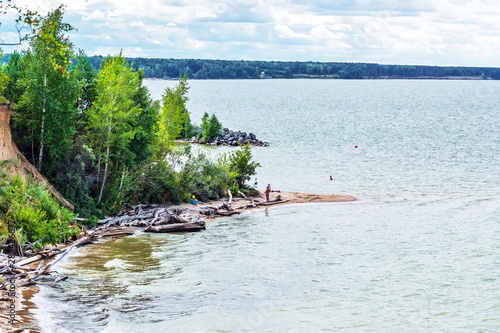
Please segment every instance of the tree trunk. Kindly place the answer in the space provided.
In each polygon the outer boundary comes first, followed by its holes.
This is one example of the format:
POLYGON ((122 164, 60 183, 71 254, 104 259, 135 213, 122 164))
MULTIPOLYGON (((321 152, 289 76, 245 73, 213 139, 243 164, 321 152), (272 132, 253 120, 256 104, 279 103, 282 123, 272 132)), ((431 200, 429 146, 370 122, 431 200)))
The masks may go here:
POLYGON ((43 153, 44 143, 44 131, 45 111, 45 107, 46 99, 45 92, 47 83, 46 74, 44 76, 44 91, 43 104, 42 113, 41 130, 41 134, 40 147, 38 168, 41 172, 42 168, 43 153))
POLYGON ((99 186, 100 173, 101 165, 102 151, 102 146, 99 147, 98 162, 97 178, 96 181, 96 187, 98 190, 99 186))
POLYGON ((125 166, 122 173, 122 175, 119 187, 119 191, 121 192, 122 187, 125 174, 126 168, 125 170, 125 166))
POLYGON ((107 148, 106 157, 105 167, 104 171, 103 180, 101 187, 100 194, 97 203, 100 203, 101 201, 107 177, 107 173, 109 157, 109 149, 110 151, 109 144, 108 144, 107 148))

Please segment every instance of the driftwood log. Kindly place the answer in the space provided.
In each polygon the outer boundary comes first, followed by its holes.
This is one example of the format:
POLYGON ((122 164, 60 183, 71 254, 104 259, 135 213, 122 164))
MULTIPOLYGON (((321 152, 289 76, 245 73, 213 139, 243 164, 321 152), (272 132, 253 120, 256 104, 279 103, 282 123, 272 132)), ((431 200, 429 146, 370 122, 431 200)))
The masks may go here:
POLYGON ((214 217, 217 216, 231 216, 237 214, 239 214, 249 207, 268 206, 284 203, 289 201, 291 199, 283 200, 280 194, 275 198, 269 201, 256 201, 252 199, 252 202, 250 203, 233 208, 231 207, 232 197, 230 190, 228 190, 229 198, 229 204, 224 203, 218 207, 207 207, 199 212, 201 214, 214 217))
POLYGON ((154 226, 144 231, 148 232, 159 233, 176 232, 193 231, 197 231, 205 229, 205 222, 203 221, 198 221, 200 222, 188 223, 179 223, 163 225, 158 226, 154 226))

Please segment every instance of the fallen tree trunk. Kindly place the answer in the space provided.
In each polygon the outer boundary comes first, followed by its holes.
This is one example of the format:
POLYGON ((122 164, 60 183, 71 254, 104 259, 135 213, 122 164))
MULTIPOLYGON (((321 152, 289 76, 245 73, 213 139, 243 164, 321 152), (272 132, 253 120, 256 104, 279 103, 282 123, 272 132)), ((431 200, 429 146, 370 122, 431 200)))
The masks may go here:
POLYGON ((133 227, 119 227, 121 228, 113 229, 111 230, 106 232, 101 235, 103 237, 112 237, 126 235, 131 235, 135 234, 136 231, 140 229, 141 228, 133 227))
POLYGON ((147 230, 145 230, 146 232, 161 233, 173 232, 188 231, 196 231, 205 229, 205 222, 203 221, 198 221, 200 222, 186 223, 179 223, 157 226, 153 226, 147 230))
POLYGON ((259 205, 262 206, 270 206, 272 205, 284 203, 290 201, 289 199, 286 200, 272 201, 260 203, 259 205))
POLYGON ((222 211, 218 210, 215 214, 217 215, 224 216, 230 216, 238 214, 240 214, 240 211, 232 210, 234 211, 222 211))

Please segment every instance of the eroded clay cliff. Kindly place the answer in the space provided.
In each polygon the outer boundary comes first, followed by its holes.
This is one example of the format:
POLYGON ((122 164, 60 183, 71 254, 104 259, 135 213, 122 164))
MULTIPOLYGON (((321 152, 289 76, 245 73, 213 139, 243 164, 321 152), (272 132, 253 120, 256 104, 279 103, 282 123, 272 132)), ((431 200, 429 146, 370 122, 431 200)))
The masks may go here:
POLYGON ((25 180, 30 174, 34 180, 45 184, 47 188, 63 205, 71 209, 74 209, 73 205, 66 200, 58 191, 54 189, 42 175, 38 171, 19 151, 16 145, 12 140, 10 128, 10 118, 12 109, 10 104, 0 104, 0 161, 7 160, 11 160, 15 163, 14 167, 9 167, 9 175, 13 175, 17 173, 25 180))

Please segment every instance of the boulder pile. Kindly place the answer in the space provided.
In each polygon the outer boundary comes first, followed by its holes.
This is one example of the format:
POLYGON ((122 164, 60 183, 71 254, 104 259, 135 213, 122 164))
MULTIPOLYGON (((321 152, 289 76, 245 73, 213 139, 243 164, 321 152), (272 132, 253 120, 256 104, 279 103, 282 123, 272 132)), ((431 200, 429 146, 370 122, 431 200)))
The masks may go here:
MULTIPOLYGON (((226 128, 223 128, 218 136, 204 143, 204 144, 209 145, 215 146, 219 145, 228 146, 234 146, 245 145, 249 143, 254 146, 259 146, 266 147, 270 145, 266 142, 263 142, 257 139, 253 133, 249 133, 237 131, 232 131, 226 128)), ((196 137, 192 137, 190 141, 192 143, 198 143, 203 144, 203 139, 197 139, 196 137)))

